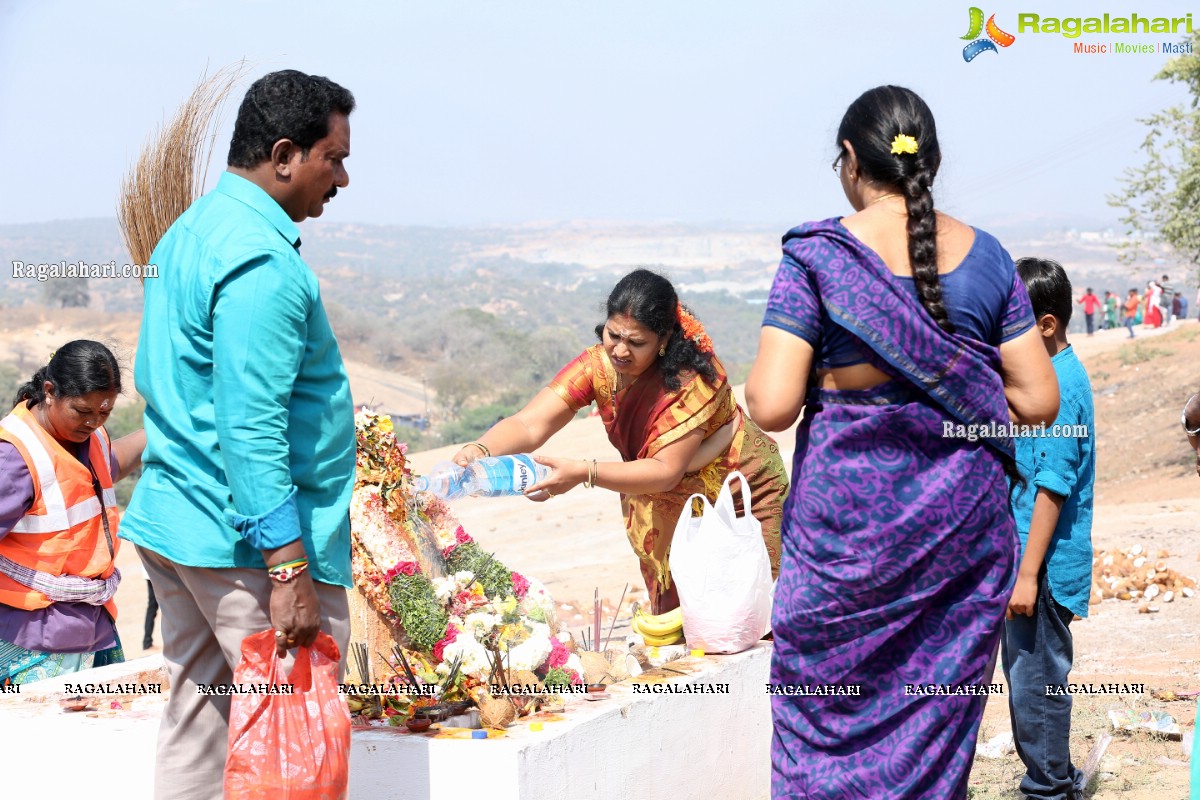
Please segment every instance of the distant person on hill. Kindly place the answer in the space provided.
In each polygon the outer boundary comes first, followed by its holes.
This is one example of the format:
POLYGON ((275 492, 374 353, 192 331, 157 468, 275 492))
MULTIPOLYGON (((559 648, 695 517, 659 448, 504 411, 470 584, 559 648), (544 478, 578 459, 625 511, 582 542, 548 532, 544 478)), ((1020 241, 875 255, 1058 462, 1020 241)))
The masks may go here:
POLYGON ((1088 375, 1067 339, 1072 293, 1070 283, 1061 265, 1046 259, 1024 258, 1015 264, 1029 292, 1040 335, 1054 366, 1060 393, 1059 413, 1048 435, 1017 437, 1016 444, 1021 479, 1013 488, 1012 505, 1022 548, 1020 567, 1008 610, 1001 650, 1002 663, 1009 686, 1009 706, 1016 750, 1027 770, 1019 786, 1025 796, 1039 798, 1082 798, 1084 774, 1070 761, 1071 696, 1066 687, 1074 653, 1069 625, 1075 615, 1086 618, 1092 582, 1092 553, 1091 538, 1095 452, 1093 395, 1088 375))
POLYGON ((1182 318, 1186 302, 1179 293, 1174 293, 1171 300, 1171 319, 1177 319, 1182 318))
POLYGON ((935 210, 932 188, 942 158, 932 113, 919 96, 902 87, 883 86, 865 92, 845 111, 836 138, 840 184, 855 213, 801 225, 786 234, 745 396, 751 416, 768 431, 784 431, 798 419, 792 486, 784 511, 783 554, 773 607, 772 685, 858 684, 862 696, 773 696, 772 797, 965 798, 985 696, 939 696, 906 692, 906 684, 978 685, 988 682, 1016 569, 1016 532, 1008 502, 1007 472, 1016 469, 1008 422, 1049 423, 1057 412, 1058 387, 1024 288, 1007 253, 994 237, 935 210), (982 427, 1006 432, 997 437, 971 435, 982 427))
POLYGON ((1105 329, 1115 329, 1118 325, 1118 310, 1119 304, 1118 299, 1115 293, 1106 290, 1104 302, 1105 322, 1105 329))
POLYGON ((111 442, 104 426, 122 389, 120 369, 111 351, 98 341, 76 340, 61 346, 18 392, 11 412, 0 421, 0 685, 20 685, 126 660, 115 625, 115 595, 121 575, 114 565, 119 547, 119 517, 113 484, 138 468, 145 441, 143 430, 111 442))
POLYGON ((1128 338, 1135 338, 1134 327, 1137 324, 1140 306, 1140 299, 1135 288, 1131 288, 1128 292, 1127 297, 1123 305, 1124 311, 1124 323, 1128 333, 1128 338))
POLYGON ((1168 325, 1172 322, 1173 299, 1176 293, 1173 286, 1169 280, 1169 276, 1164 274, 1158 284, 1161 291, 1159 298, 1160 313, 1163 325, 1168 325))
POLYGON ((1154 328, 1161 327, 1163 319, 1160 302, 1162 294, 1162 288, 1156 281, 1152 280, 1147 283, 1147 289, 1144 299, 1143 322, 1147 327, 1154 328))
POLYGON ((1181 292, 1176 292, 1176 298, 1179 303, 1179 311, 1177 315, 1179 319, 1186 320, 1188 312, 1188 302, 1185 295, 1181 292))
POLYGON ((1094 315, 1097 309, 1101 308, 1101 302, 1098 297, 1094 294, 1092 288, 1088 287, 1082 297, 1076 302, 1084 305, 1085 318, 1087 335, 1092 336, 1094 332, 1094 315))
POLYGON ((300 255, 299 221, 322 215, 325 204, 350 181, 343 162, 350 154, 349 116, 356 104, 350 92, 327 78, 284 69, 253 82, 238 110, 225 171, 212 191, 194 202, 168 229, 152 254, 160 276, 144 283, 144 310, 135 372, 137 389, 145 398, 148 439, 144 470, 125 516, 125 537, 136 544, 162 612, 163 654, 172 688, 159 731, 155 784, 155 798, 221 798, 231 697, 199 693, 196 686, 230 684, 246 636, 274 628, 278 655, 312 644, 320 630, 332 635, 344 655, 349 637, 348 588, 351 584, 349 506, 355 472, 353 405, 346 371, 321 299, 320 283, 300 255))
POLYGON ((527 492, 532 499, 547 500, 579 486, 597 486, 620 493, 629 541, 639 560, 654 614, 680 606, 667 561, 677 521, 689 496, 699 493, 713 500, 730 471, 740 470, 752 489, 752 512, 760 523, 774 574, 780 557, 779 529, 788 482, 777 444, 740 410, 723 367, 704 328, 681 303, 669 280, 642 268, 623 277, 608 296, 606 320, 595 328, 599 341, 570 363, 520 411, 490 428, 479 440, 462 447, 453 460, 463 466, 483 456, 529 452, 541 447, 582 409, 596 402, 610 441, 622 455, 622 462, 537 457, 555 471, 527 492))

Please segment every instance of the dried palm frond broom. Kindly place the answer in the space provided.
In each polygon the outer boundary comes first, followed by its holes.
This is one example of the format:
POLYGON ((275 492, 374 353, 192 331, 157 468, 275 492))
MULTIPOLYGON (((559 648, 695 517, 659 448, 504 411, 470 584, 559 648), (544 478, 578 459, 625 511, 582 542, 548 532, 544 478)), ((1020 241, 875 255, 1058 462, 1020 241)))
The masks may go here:
POLYGON ((133 262, 140 265, 147 265, 154 249, 166 231, 203 191, 224 101, 248 70, 249 66, 244 60, 220 69, 210 78, 202 77, 190 96, 182 105, 171 122, 151 136, 123 180, 117 204, 117 213, 123 239, 133 262))

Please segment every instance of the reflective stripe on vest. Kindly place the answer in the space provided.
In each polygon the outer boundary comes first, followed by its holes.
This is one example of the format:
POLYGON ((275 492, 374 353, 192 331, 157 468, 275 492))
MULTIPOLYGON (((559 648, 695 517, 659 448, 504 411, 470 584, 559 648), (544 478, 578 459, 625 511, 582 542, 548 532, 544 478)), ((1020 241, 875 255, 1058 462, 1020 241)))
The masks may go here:
MULTIPOLYGON (((44 515, 26 515, 13 526, 11 532, 43 534, 67 530, 79 524, 96 517, 102 512, 99 499, 93 495, 68 508, 65 503, 61 487, 58 482, 52 459, 40 440, 23 419, 13 414, 0 421, 0 426, 20 441, 33 460, 46 510, 44 515)), ((112 488, 102 490, 105 506, 116 506, 116 492, 112 488)), ((104 436, 100 435, 99 440, 106 459, 106 466, 111 464, 108 444, 104 436)))

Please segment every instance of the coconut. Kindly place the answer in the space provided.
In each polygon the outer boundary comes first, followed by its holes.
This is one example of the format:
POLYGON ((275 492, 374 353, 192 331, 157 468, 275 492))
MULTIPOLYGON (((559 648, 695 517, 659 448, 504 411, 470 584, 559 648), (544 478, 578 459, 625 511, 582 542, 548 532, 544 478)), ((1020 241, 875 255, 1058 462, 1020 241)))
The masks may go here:
POLYGON ((610 672, 611 666, 609 661, 602 652, 586 651, 580 654, 580 659, 584 669, 584 680, 586 684, 603 683, 610 683, 614 680, 610 672))
POLYGON ((505 728, 517 718, 517 710, 512 702, 507 699, 494 697, 489 694, 484 694, 478 702, 481 725, 486 728, 499 729, 505 728))

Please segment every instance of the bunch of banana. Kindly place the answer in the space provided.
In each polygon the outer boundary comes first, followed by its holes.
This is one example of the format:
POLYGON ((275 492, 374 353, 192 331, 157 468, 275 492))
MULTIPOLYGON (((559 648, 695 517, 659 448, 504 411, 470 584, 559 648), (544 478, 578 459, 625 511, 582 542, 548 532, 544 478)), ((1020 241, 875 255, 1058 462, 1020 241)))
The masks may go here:
POLYGON ((683 622, 681 610, 677 608, 669 612, 657 615, 650 615, 637 608, 634 613, 632 628, 633 632, 641 635, 647 646, 663 646, 675 644, 683 641, 683 622))

